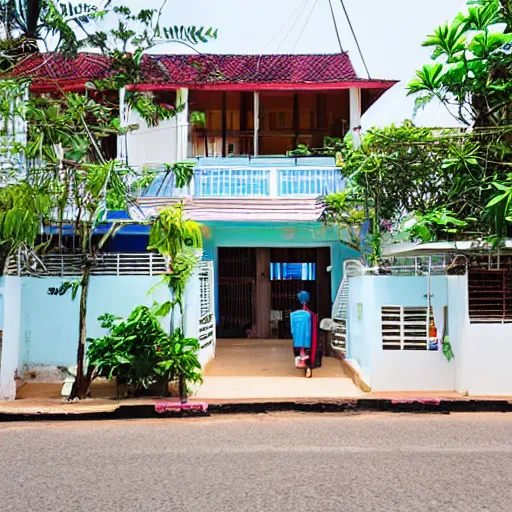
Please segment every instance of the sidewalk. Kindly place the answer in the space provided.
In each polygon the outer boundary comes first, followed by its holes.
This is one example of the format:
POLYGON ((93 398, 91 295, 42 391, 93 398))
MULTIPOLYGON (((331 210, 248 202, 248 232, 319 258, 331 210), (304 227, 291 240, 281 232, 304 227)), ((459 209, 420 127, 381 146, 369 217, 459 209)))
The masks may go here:
MULTIPOLYGON (((234 399, 226 400, 216 399, 208 402, 208 411, 212 414, 229 414, 283 412, 295 411, 316 413, 321 412, 355 413, 370 412, 416 412, 433 413, 470 412, 512 412, 512 397, 465 397, 456 393, 369 393, 360 398, 342 397, 288 398, 234 399)), ((147 398, 122 400, 106 399, 90 399, 79 402, 66 402, 58 399, 40 398, 0 402, 0 422, 13 421, 44 421, 155 418, 163 416, 155 411, 155 404, 166 399, 156 398, 147 398)), ((190 402, 200 402, 196 398, 190 402)))

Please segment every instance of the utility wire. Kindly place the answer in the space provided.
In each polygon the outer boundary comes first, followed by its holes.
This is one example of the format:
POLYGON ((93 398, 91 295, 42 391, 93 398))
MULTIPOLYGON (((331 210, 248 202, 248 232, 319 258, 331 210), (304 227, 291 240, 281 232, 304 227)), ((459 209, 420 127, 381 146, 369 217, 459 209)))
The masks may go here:
POLYGON ((277 37, 281 32, 288 24, 291 20, 297 13, 301 7, 307 0, 302 0, 302 1, 287 19, 283 25, 281 26, 268 43, 265 45, 264 49, 266 49, 277 37))
POLYGON ((301 3, 302 8, 301 8, 300 12, 290 28, 281 42, 278 47, 277 50, 278 52, 281 47, 292 31, 295 27, 306 6, 309 2, 311 0, 304 0, 302 4, 301 3))
POLYGON ((338 28, 332 4, 332 0, 329 0, 329 4, 332 17, 336 34, 340 49, 340 53, 344 53, 338 28))
POLYGON ((306 28, 311 17, 315 7, 317 4, 318 0, 315 0, 315 1, 309 14, 301 31, 293 47, 291 52, 293 53, 294 50, 302 36, 306 28))
POLYGON ((343 9, 356 44, 361 58, 367 74, 369 79, 371 78, 369 71, 367 66, 360 46, 356 35, 354 30, 349 16, 345 6, 344 4, 344 0, 340 0, 343 9))

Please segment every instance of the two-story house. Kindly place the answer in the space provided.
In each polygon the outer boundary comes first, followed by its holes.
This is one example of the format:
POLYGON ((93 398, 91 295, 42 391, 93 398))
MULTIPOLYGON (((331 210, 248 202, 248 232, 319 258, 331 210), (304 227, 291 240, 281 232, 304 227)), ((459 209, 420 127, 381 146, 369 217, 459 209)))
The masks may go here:
MULTIPOLYGON (((342 190, 345 182, 332 157, 286 157, 287 152, 302 144, 315 148, 323 147, 325 137, 343 138, 348 131, 359 125, 361 116, 395 81, 359 78, 356 74, 347 53, 316 55, 174 55, 146 56, 143 63, 145 82, 132 86, 150 93, 163 104, 183 106, 175 117, 150 128, 133 111, 124 115, 123 123, 138 124, 140 128, 117 140, 117 154, 133 166, 147 166, 162 171, 149 188, 141 193, 140 204, 147 212, 182 200, 187 216, 204 224, 207 232, 203 258, 215 261, 215 307, 218 332, 221 337, 253 336, 262 338, 290 336, 288 314, 297 307, 296 296, 300 288, 310 290, 313 308, 323 317, 330 316, 331 305, 342 278, 343 261, 355 254, 343 242, 343 233, 322 222, 323 207, 321 197, 330 192, 342 190), (194 177, 189 187, 180 190, 175 187, 173 173, 165 172, 163 164, 192 159, 196 162, 194 177)), ((99 55, 81 54, 72 62, 59 56, 41 55, 32 56, 18 66, 16 73, 32 79, 32 93, 49 92, 58 86, 65 90, 83 90, 87 81, 109 75, 109 63, 99 55)), ((137 252, 147 250, 148 232, 139 226, 125 227, 112 242, 110 251, 137 252)))

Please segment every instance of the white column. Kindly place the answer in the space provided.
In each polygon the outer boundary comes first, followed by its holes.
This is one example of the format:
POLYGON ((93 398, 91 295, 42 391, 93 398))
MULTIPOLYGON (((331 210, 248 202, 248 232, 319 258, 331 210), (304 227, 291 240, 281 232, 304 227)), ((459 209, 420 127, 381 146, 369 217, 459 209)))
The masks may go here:
MULTIPOLYGON (((126 88, 122 87, 119 91, 119 116, 120 124, 121 128, 126 128, 128 125, 128 108, 126 102, 126 88)), ((128 163, 127 158, 127 134, 118 135, 117 156, 118 160, 122 162, 128 163)))
POLYGON ((1 359, 0 370, 0 400, 14 400, 16 397, 16 378, 18 375, 20 364, 21 317, 21 312, 22 282, 20 277, 6 276, 4 282, 3 294, 4 302, 4 324, 1 359))
POLYGON ((176 101, 177 105, 184 107, 181 111, 177 113, 176 118, 177 140, 176 157, 176 161, 184 161, 188 156, 189 122, 189 90, 186 88, 177 89, 176 101))
POLYGON ((350 129, 360 125, 361 115, 362 110, 361 105, 361 89, 357 88, 349 88, 349 107, 350 125, 350 129))
POLYGON ((253 118, 254 130, 254 156, 258 156, 259 149, 258 145, 259 127, 260 100, 260 96, 258 91, 255 91, 254 94, 253 118))

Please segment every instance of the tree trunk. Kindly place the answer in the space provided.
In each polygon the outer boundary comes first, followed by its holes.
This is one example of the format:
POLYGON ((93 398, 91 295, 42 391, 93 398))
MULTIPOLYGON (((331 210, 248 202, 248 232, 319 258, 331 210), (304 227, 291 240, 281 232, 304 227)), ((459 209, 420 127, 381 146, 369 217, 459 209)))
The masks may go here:
POLYGON ((86 263, 82 277, 80 302, 79 321, 79 340, 77 352, 77 371, 75 379, 69 399, 82 399, 86 397, 89 389, 91 378, 90 372, 84 373, 85 360, 86 328, 87 301, 90 273, 91 269, 89 263, 86 263))
POLYGON ((186 403, 187 401, 187 392, 186 383, 184 378, 182 374, 180 374, 179 379, 179 388, 180 402, 182 403, 186 403))

